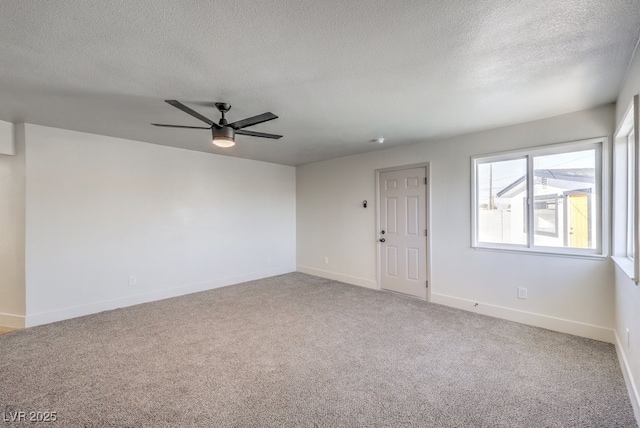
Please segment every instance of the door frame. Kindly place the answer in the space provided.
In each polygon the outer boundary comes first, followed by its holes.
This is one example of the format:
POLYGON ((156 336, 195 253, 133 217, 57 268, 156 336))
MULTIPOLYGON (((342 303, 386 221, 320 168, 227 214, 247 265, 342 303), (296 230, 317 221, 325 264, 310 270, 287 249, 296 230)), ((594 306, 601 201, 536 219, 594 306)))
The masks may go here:
POLYGON ((431 173, 430 162, 424 162, 420 163, 412 164, 391 167, 375 169, 376 209, 376 217, 374 234, 376 241, 376 281, 378 290, 382 290, 381 283, 382 270, 381 261, 381 244, 378 240, 381 227, 380 220, 380 210, 381 206, 380 201, 380 174, 385 172, 396 171, 424 167, 427 181, 425 189, 425 210, 427 233, 426 238, 426 258, 427 280, 428 284, 427 291, 427 301, 431 301, 432 290, 431 269, 431 261, 432 257, 431 244, 431 214, 430 210, 431 204, 431 173))

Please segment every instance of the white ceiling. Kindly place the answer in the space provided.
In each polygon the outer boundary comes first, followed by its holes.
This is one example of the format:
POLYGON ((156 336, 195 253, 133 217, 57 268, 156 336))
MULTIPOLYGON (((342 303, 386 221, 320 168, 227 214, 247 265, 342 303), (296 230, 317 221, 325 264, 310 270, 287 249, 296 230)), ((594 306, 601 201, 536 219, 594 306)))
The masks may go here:
POLYGON ((557 115, 615 101, 638 39, 640 26, 640 0, 409 0, 287 1, 67 0, 45 1, 5 0, 0 1, 0 121, 27 122, 290 165, 297 165, 557 115), (234 149, 214 149, 207 130, 155 128, 151 122, 198 126, 202 123, 162 101, 175 98, 217 121, 219 116, 209 103, 222 100, 233 105, 227 119, 234 121, 270 110, 281 118, 248 129, 285 135, 280 141, 240 136, 234 149), (387 139, 382 145, 370 141, 381 135, 387 139))

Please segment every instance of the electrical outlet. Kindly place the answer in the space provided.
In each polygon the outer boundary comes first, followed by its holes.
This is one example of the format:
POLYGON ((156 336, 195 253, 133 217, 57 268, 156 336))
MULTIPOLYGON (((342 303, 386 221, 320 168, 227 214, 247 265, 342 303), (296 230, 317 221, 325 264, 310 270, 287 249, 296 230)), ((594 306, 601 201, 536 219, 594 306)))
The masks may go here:
POLYGON ((324 258, 324 264, 329 264, 329 259, 326 255, 324 258))
POLYGON ((137 283, 137 277, 135 275, 131 275, 129 278, 129 286, 135 286, 137 283))
POLYGON ((523 299, 527 299, 527 288, 522 287, 518 287, 518 298, 523 299))

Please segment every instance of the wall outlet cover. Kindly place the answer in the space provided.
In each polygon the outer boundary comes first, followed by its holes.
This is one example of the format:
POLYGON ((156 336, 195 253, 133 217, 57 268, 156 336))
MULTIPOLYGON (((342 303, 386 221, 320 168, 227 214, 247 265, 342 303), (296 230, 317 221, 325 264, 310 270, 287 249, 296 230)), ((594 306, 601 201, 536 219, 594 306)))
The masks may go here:
POLYGON ((522 287, 518 287, 518 298, 523 299, 527 299, 527 288, 522 287))

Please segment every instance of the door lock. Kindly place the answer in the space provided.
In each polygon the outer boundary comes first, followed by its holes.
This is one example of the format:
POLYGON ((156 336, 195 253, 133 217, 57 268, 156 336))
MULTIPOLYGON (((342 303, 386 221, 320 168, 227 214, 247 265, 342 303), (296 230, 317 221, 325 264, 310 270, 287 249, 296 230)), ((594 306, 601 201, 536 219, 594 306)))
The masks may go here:
POLYGON ((385 230, 381 230, 381 234, 385 234, 386 233, 385 230))

